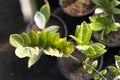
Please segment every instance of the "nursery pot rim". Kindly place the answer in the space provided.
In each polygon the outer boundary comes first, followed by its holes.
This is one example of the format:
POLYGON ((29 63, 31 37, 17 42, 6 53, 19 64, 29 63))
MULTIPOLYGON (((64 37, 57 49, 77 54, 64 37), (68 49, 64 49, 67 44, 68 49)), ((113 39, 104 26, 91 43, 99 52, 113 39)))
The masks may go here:
MULTIPOLYGON (((54 14, 50 14, 50 17, 56 18, 61 24, 61 25, 63 25, 58 27, 63 27, 64 29, 64 37, 67 37, 68 32, 67 27, 67 26, 63 20, 58 16, 54 14)), ((34 22, 35 24, 34 19, 32 19, 28 24, 26 29, 25 32, 28 33, 30 29, 33 24, 34 22)))
MULTIPOLYGON (((60 66, 60 61, 58 59, 58 66, 57 64, 60 74, 62 75, 68 80, 74 80, 72 79, 66 74, 65 73, 61 67, 60 66)), ((97 59, 99 63, 98 62, 99 66, 98 64, 97 69, 99 71, 102 69, 103 63, 104 58, 103 55, 97 58, 95 59, 97 59)), ((93 79, 94 75, 98 73, 96 72, 95 72, 87 78, 83 80, 89 80, 93 79)))
POLYGON ((84 14, 80 15, 74 15, 67 12, 64 8, 62 4, 61 0, 59 0, 59 4, 64 12, 68 15, 74 17, 82 17, 87 16, 93 12, 94 12, 97 6, 95 4, 94 6, 90 11, 84 14))

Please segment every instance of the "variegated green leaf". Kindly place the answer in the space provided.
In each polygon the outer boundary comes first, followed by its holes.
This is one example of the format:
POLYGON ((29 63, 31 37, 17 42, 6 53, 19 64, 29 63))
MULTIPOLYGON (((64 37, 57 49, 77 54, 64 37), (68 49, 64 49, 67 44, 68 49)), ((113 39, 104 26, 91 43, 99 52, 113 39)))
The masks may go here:
POLYGON ((24 41, 22 37, 20 35, 16 34, 11 34, 9 40, 10 44, 15 47, 20 47, 24 46, 24 41))
POLYGON ((38 33, 33 32, 35 31, 30 31, 28 34, 28 35, 30 38, 31 42, 31 46, 37 46, 39 43, 39 38, 37 34, 38 33))
POLYGON ((38 52, 40 53, 37 55, 35 55, 29 58, 28 63, 28 68, 29 68, 33 65, 38 61, 42 54, 42 52, 38 52))
POLYGON ((50 8, 49 3, 47 3, 41 7, 40 11, 45 17, 47 23, 50 17, 50 8))
POLYGON ((35 23, 38 27, 39 28, 43 30, 45 28, 46 20, 44 15, 40 12, 36 12, 36 13, 34 17, 35 23))
POLYGON ((53 49, 50 47, 46 50, 44 50, 44 53, 47 55, 59 57, 62 57, 63 53, 60 53, 57 49, 53 49))
POLYGON ((53 25, 51 26, 50 26, 46 28, 45 27, 45 31, 50 31, 52 33, 56 33, 58 31, 59 27, 60 26, 53 25))
POLYGON ((23 32, 21 35, 22 39, 23 37, 24 42, 24 46, 30 45, 31 43, 30 37, 25 33, 23 32))

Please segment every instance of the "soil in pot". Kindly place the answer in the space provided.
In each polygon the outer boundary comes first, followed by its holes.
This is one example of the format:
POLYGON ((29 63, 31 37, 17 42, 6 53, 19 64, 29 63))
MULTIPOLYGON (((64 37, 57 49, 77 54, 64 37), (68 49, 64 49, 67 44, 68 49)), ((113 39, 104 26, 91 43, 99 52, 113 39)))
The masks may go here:
POLYGON ((84 2, 80 2, 79 0, 60 0, 65 12, 69 14, 77 16, 84 15, 90 12, 91 12, 91 11, 95 6, 92 2, 91 0, 84 0, 84 2))
MULTIPOLYGON (((93 70, 93 74, 89 74, 88 75, 87 70, 83 69, 82 62, 85 58, 85 55, 81 54, 78 50, 75 50, 73 54, 73 56, 77 57, 78 59, 79 57, 80 63, 79 65, 75 63, 73 59, 71 58, 60 58, 59 62, 60 60, 59 65, 61 72, 62 70, 63 75, 64 75, 69 78, 67 79, 70 80, 91 80, 93 77, 95 73, 93 70)), ((102 67, 102 61, 101 62, 99 60, 99 66, 98 64, 97 68, 99 71, 102 67)), ((93 62, 92 61, 95 59, 91 59, 89 63, 89 64, 93 62)), ((102 57, 101 59, 102 60, 102 57)))
MULTIPOLYGON (((120 35, 119 37, 120 33, 120 28, 118 31, 114 32, 113 32, 109 34, 104 37, 104 40, 100 41, 98 41, 108 46, 112 45, 110 46, 116 46, 114 45, 119 46, 120 46, 120 35)), ((99 40, 100 33, 94 32, 93 34, 96 39, 99 40)))
MULTIPOLYGON (((49 20, 46 25, 46 27, 48 27, 52 25, 56 25, 60 27, 59 28, 58 32, 60 32, 60 36, 63 37, 67 36, 67 29, 66 25, 63 20, 59 17, 55 15, 51 15, 50 19, 49 20)), ((36 32, 39 31, 41 31, 37 26, 33 20, 28 26, 27 31, 27 32, 31 29, 36 32)))

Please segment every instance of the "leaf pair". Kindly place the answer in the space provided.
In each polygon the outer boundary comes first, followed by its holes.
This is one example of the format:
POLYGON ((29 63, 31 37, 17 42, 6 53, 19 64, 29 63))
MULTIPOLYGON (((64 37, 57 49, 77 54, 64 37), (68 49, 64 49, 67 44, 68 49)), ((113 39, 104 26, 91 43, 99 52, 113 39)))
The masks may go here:
POLYGON ((47 28, 45 28, 46 24, 48 21, 50 17, 50 7, 48 3, 47 3, 41 7, 40 11, 37 11, 34 17, 35 23, 38 27, 39 28, 46 31, 51 31, 49 32, 54 33, 58 31, 59 27, 59 26, 54 25, 50 26, 47 28))
POLYGON ((43 30, 45 28, 45 24, 46 24, 50 17, 50 7, 48 3, 47 3, 41 7, 40 11, 36 12, 36 13, 34 17, 35 22, 38 27, 43 30))

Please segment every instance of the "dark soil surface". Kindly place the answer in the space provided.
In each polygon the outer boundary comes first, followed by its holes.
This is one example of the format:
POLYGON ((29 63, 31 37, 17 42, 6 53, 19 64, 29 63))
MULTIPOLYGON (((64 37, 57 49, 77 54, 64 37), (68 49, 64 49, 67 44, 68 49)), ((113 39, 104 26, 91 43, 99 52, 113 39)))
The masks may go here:
POLYGON ((84 2, 81 2, 77 0, 61 0, 63 6, 65 11, 70 14, 73 15, 82 15, 88 13, 94 6, 94 4, 90 1, 92 0, 84 0, 84 2))
MULTIPOLYGON (((103 41, 99 41, 105 44, 110 44, 111 45, 118 44, 116 45, 120 44, 120 29, 117 31, 115 31, 105 36, 103 41)), ((99 34, 95 32, 93 33, 96 38, 99 39, 100 34, 99 34)))

